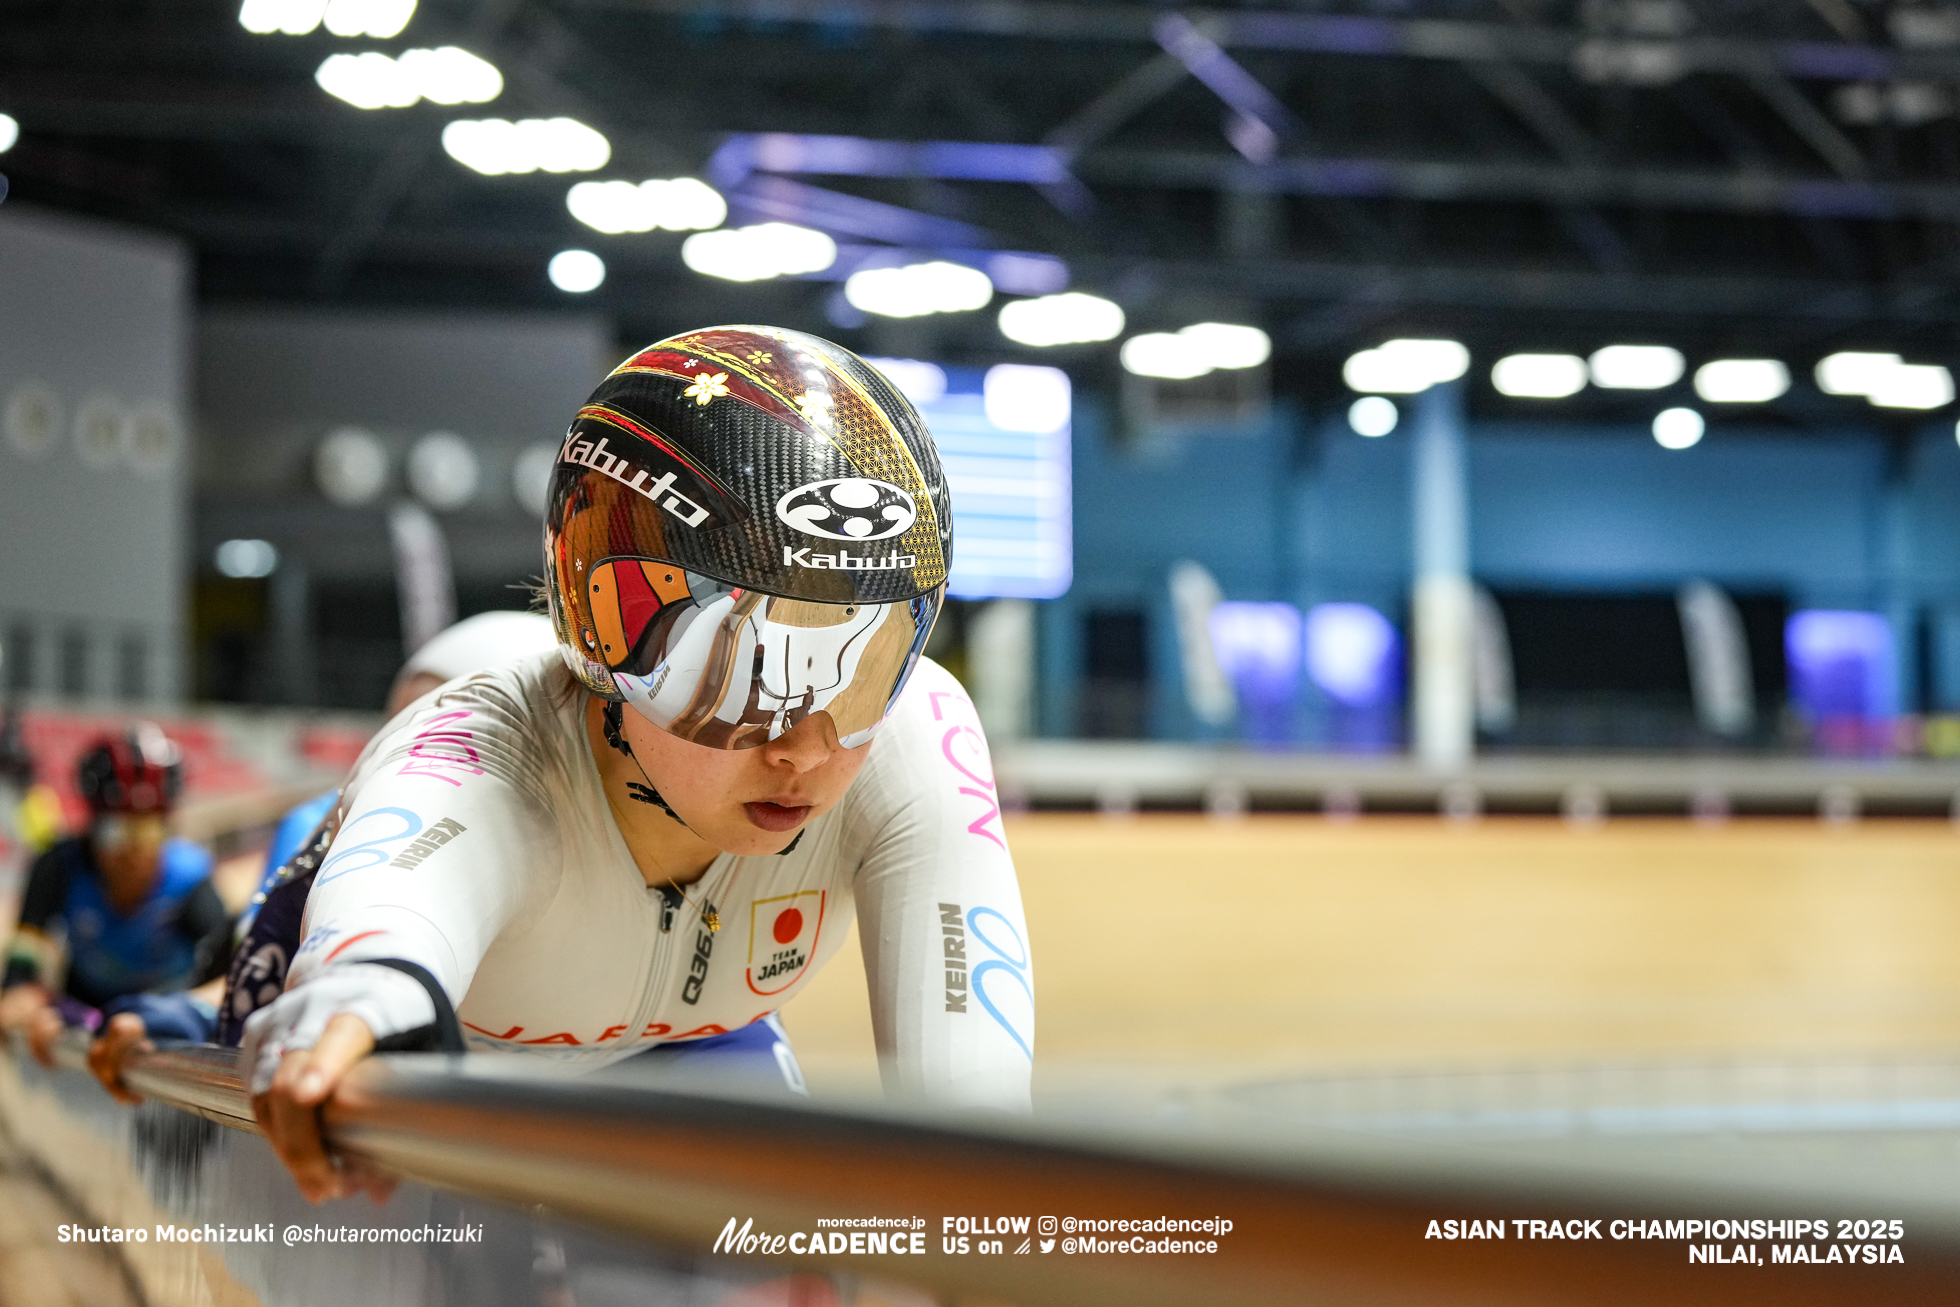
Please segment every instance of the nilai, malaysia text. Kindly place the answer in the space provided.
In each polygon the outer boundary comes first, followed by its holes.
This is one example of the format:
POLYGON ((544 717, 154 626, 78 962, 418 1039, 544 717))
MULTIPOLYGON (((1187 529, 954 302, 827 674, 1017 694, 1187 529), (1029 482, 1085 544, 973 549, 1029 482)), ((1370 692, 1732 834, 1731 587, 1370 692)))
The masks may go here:
POLYGON ((1810 1218, 1770 1219, 1593 1219, 1453 1218, 1429 1221, 1425 1238, 1448 1240, 1494 1239, 1545 1240, 1662 1240, 1688 1243, 1688 1261, 1713 1264, 1903 1264, 1903 1219, 1862 1220, 1810 1218), (1755 1240, 1773 1241, 1766 1260, 1755 1240))

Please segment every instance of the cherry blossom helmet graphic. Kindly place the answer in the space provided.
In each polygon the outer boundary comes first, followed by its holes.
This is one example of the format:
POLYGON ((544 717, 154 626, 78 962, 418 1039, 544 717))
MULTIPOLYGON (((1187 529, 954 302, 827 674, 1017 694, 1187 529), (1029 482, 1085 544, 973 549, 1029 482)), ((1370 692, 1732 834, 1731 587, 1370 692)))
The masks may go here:
POLYGON ((814 336, 770 327, 726 326, 687 332, 643 349, 613 371, 580 409, 561 445, 548 493, 545 525, 546 587, 561 655, 586 687, 682 739, 723 750, 761 746, 818 711, 828 713, 845 748, 869 742, 910 677, 943 603, 952 545, 952 506, 935 443, 915 409, 882 374, 849 351, 814 336))

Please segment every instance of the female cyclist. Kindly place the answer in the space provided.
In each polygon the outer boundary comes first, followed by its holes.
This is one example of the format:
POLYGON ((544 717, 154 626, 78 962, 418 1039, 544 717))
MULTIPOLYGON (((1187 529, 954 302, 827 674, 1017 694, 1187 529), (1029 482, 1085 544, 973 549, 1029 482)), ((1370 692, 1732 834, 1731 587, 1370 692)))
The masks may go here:
POLYGON ((1017 1111, 1027 1106, 1033 1037, 1032 958, 984 737, 960 685, 921 654, 943 598, 952 542, 950 502, 935 446, 916 412, 882 375, 846 350, 808 335, 770 328, 724 327, 685 333, 639 352, 607 377, 575 417, 559 451, 545 520, 545 583, 559 649, 450 683, 391 722, 366 750, 320 840, 299 945, 283 993, 245 1023, 244 1062, 261 1125, 308 1198, 334 1197, 349 1187, 321 1147, 317 1109, 352 1065, 373 1050, 469 1046, 597 1066, 655 1049, 714 1041, 783 1043, 774 1015, 834 953, 857 915, 882 1071, 889 1091, 1017 1111))

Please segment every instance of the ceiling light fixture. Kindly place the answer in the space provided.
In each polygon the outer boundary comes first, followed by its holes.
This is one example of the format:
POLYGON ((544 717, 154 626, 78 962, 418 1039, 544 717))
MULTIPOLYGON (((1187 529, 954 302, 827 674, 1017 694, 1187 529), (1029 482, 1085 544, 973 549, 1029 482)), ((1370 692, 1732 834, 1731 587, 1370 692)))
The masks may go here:
POLYGON ((1677 383, 1685 373, 1685 360, 1680 351, 1667 346, 1621 344, 1608 346, 1594 352, 1588 362, 1590 378, 1594 386, 1610 389, 1660 389, 1677 383))
POLYGON ((313 464, 316 483, 330 501, 342 507, 357 507, 373 501, 385 487, 389 471, 389 454, 386 446, 372 433, 358 427, 342 427, 330 432, 315 450, 313 464))
POLYGON ((1267 361, 1271 354, 1271 339, 1263 330, 1252 326, 1205 321, 1187 326, 1178 333, 1214 369, 1236 370, 1255 367, 1267 361))
POLYGON ((1491 369, 1492 384, 1500 393, 1511 397, 1553 399, 1569 397, 1585 387, 1587 380, 1586 362, 1575 355, 1520 353, 1501 358, 1491 369))
POLYGON ((12 148, 19 138, 19 126, 15 118, 0 112, 0 153, 4 153, 12 148))
POLYGON ((282 33, 295 36, 309 34, 320 25, 327 9, 327 0, 244 0, 238 14, 238 23, 247 31, 256 34, 282 33))
POLYGON ((1919 410, 1928 410, 1945 406, 1955 399, 1955 389, 1952 376, 1947 368, 1937 365, 1918 365, 1902 363, 1887 372, 1867 395, 1869 402, 1875 406, 1919 410))
POLYGON ((376 39, 389 39, 395 37, 406 27, 416 8, 416 0, 330 0, 325 9, 322 20, 330 35, 346 38, 366 36, 376 39))
POLYGON ((751 226, 702 232, 689 237, 682 245, 682 260, 692 271, 733 281, 747 282, 826 271, 836 260, 836 244, 826 233, 788 223, 772 222, 751 226))
POLYGON ((215 567, 223 576, 235 579, 255 579, 267 577, 278 568, 278 550, 269 541, 253 538, 228 539, 217 546, 214 556, 215 567))
POLYGON ((901 267, 866 269, 854 273, 845 281, 844 294, 848 303, 862 312, 900 318, 974 310, 984 307, 993 297, 993 284, 984 272, 964 265, 938 260, 901 267))
POLYGON ((987 370, 983 382, 983 409, 989 421, 1000 430, 1044 434, 1058 431, 1069 422, 1072 414, 1072 388, 1067 374, 1058 368, 1017 364, 998 364, 987 370))
POLYGON ((1235 370, 1259 366, 1271 356, 1270 336, 1259 328, 1237 324, 1201 322, 1186 327, 1176 333, 1146 333, 1127 340, 1119 354, 1125 368, 1132 374, 1170 380, 1193 379, 1217 369, 1235 370))
POLYGON ((422 98, 441 105, 490 102, 500 95, 504 85, 501 73, 494 65, 458 47, 446 46, 430 49, 410 49, 400 54, 397 63, 403 75, 419 92, 422 98))
POLYGON ((604 135, 572 118, 527 119, 514 122, 498 119, 451 121, 442 132, 442 146, 453 159, 484 175, 526 174, 537 171, 556 173, 592 171, 602 167, 610 160, 610 145, 604 135))
POLYGON ((1690 448, 1701 440, 1705 432, 1705 421, 1699 413, 1690 408, 1677 407, 1664 410, 1655 417, 1652 426, 1653 439, 1665 449, 1678 451, 1690 448))
POLYGON ((1355 400, 1348 410, 1347 419, 1352 431, 1364 437, 1375 438, 1385 436, 1393 432, 1399 422, 1399 411, 1393 401, 1378 395, 1368 395, 1355 400))
POLYGON ((1821 360, 1813 373, 1820 389, 1828 394, 1865 397, 1873 406, 1922 410, 1940 408, 1952 402, 1955 395, 1953 377, 1944 366, 1908 364, 1898 354, 1841 350, 1821 360))
POLYGON ((1787 366, 1778 359, 1723 359, 1705 364, 1695 372, 1694 389, 1703 400, 1716 403, 1764 403, 1778 398, 1789 390, 1790 376, 1787 366))
POLYGON ((1118 354, 1125 370, 1135 375, 1168 380, 1185 380, 1203 376, 1212 370, 1211 365, 1177 333, 1144 333, 1125 341, 1118 354))
POLYGON ((946 393, 948 381, 944 370, 936 364, 916 359, 864 356, 864 361, 878 370, 904 395, 916 405, 937 403, 946 393))
POLYGON ((323 90, 355 107, 366 110, 411 107, 421 98, 419 89, 410 83, 396 60, 378 51, 358 54, 338 53, 327 57, 316 70, 315 81, 323 90))
POLYGON ((1125 316, 1121 307, 1109 300, 1080 291, 1009 302, 1000 311, 998 325, 1003 337, 1020 344, 1036 347, 1107 341, 1120 334, 1125 324, 1125 316))
POLYGON ((1899 354, 1858 351, 1840 351, 1825 357, 1816 365, 1813 373, 1817 386, 1826 394, 1845 396, 1867 396, 1882 373, 1904 362, 1899 354))
POLYGON ((636 184, 620 180, 581 182, 570 187, 565 201, 573 216, 589 227, 608 234, 645 233, 657 228, 672 231, 714 229, 727 219, 727 204, 718 191, 693 177, 652 179, 636 184))
POLYGON ((1470 360, 1468 349, 1457 341, 1445 339, 1394 339, 1375 348, 1358 352, 1347 360, 1343 369, 1343 377, 1349 388, 1362 393, 1393 394, 1417 394, 1433 385, 1458 379, 1467 372, 1470 360))
POLYGON ((428 507, 441 511, 453 510, 467 503, 475 496, 480 481, 480 463, 471 445, 456 433, 438 431, 424 435, 411 447, 406 464, 406 477, 410 490, 428 507))
POLYGON ((547 441, 525 446, 514 459, 512 470, 512 490, 517 503, 534 517, 543 517, 547 507, 550 482, 557 462, 558 446, 547 441))
POLYGON ((316 69, 315 82, 330 94, 360 109, 407 108, 425 99, 438 104, 484 103, 496 99, 503 90, 503 78, 495 66, 455 46, 406 50, 397 58, 373 51, 357 54, 341 53, 328 56, 316 69))
POLYGON ((347 38, 364 36, 379 39, 392 39, 405 28, 416 10, 416 0, 244 0, 237 17, 242 28, 255 34, 308 35, 323 24, 331 35, 347 38))
POLYGON ((567 249, 553 256, 547 267, 548 277, 554 286, 564 292, 578 294, 592 291, 604 282, 606 271, 604 261, 597 255, 584 249, 567 249))

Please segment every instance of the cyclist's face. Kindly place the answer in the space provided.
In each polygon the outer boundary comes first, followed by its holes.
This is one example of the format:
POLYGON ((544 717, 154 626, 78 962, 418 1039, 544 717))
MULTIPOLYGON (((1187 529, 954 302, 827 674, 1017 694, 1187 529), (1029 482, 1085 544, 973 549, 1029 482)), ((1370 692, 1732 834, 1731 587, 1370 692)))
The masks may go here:
POLYGON ((723 851, 742 856, 776 853, 789 845, 799 831, 842 799, 868 756, 870 742, 850 750, 841 747, 829 712, 817 711, 778 738, 760 746, 736 750, 716 749, 683 741, 653 726, 629 707, 621 714, 623 732, 655 786, 694 832, 723 851))
POLYGON ((168 831, 166 819, 160 814, 107 813, 96 818, 91 831, 96 859, 112 889, 112 895, 119 899, 140 898, 155 876, 168 831))

